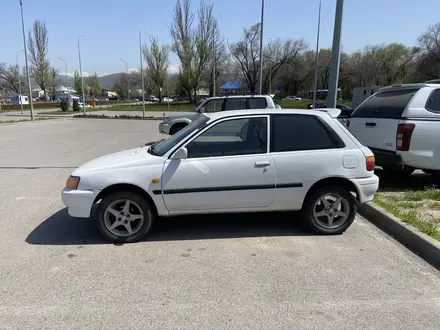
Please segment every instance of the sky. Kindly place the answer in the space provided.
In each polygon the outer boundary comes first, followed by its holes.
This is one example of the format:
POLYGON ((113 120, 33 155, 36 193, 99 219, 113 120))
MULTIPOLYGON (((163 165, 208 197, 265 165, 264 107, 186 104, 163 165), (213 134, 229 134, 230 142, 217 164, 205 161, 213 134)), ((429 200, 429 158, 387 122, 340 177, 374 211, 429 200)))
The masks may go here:
MULTIPOLYGON (((45 20, 48 29, 49 39, 49 57, 53 66, 59 69, 61 73, 65 72, 64 64, 59 58, 66 60, 68 73, 79 70, 77 39, 80 35, 89 34, 80 41, 83 72, 101 75, 125 71, 125 63, 119 59, 127 61, 129 69, 140 68, 139 45, 139 30, 141 30, 143 41, 147 42, 150 35, 157 37, 161 43, 170 44, 171 40, 169 29, 171 23, 176 0, 44 0, 23 0, 25 30, 29 30, 36 19, 45 20)), ((430 24, 440 23, 440 0, 344 0, 344 7, 342 33, 342 46, 344 51, 350 52, 362 49, 365 45, 395 42, 400 42, 409 45, 416 45, 418 36, 423 33, 430 24)), ((313 50, 316 46, 317 19, 319 0, 265 0, 264 44, 271 39, 282 38, 304 39, 313 50)), ((236 41, 241 37, 243 30, 260 21, 261 7, 261 0, 207 0, 214 4, 214 12, 224 37, 230 43, 236 41)), ((19 0, 0 0, 0 62, 16 64, 16 51, 23 49, 23 44, 19 0)), ((322 0, 322 12, 320 48, 329 48, 332 44, 336 0, 322 0)), ((174 55, 170 55, 171 71, 178 67, 178 58, 174 55)), ((201 1, 191 0, 195 12, 201 1)), ((23 52, 19 56, 20 66, 24 63, 23 52)))

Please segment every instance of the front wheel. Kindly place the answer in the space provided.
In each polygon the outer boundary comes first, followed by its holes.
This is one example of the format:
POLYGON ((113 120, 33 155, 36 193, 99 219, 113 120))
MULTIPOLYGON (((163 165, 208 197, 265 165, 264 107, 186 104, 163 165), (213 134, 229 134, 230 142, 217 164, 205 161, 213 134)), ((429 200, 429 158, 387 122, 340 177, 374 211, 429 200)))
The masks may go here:
POLYGON ((150 205, 146 200, 137 194, 132 192, 117 192, 105 196, 101 201, 98 208, 97 217, 97 227, 103 236, 110 241, 121 243, 128 243, 138 241, 146 235, 150 229, 154 218, 154 214, 150 205))
POLYGON ((353 223, 357 210, 356 201, 353 195, 348 191, 342 188, 334 186, 335 187, 324 187, 319 189, 310 196, 305 202, 303 210, 307 221, 311 229, 319 234, 334 235, 341 234, 353 223))

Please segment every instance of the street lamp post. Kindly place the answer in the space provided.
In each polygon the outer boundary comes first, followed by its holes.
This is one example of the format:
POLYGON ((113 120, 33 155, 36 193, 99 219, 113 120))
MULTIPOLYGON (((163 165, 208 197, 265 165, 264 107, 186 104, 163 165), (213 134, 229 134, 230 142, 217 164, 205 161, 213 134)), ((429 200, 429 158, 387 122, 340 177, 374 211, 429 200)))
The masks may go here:
POLYGON ((21 52, 24 52, 24 49, 16 52, 16 54, 17 70, 18 76, 19 92, 20 96, 19 100, 21 109, 21 114, 23 114, 22 94, 21 81, 20 74, 20 70, 18 58, 18 54, 21 52))
POLYGON ((80 48, 80 39, 87 36, 89 34, 86 34, 79 37, 78 36, 77 42, 78 52, 80 71, 81 82, 82 100, 83 114, 85 114, 85 102, 84 87, 82 69, 81 57, 80 48))
MULTIPOLYGON (((141 30, 139 30, 139 45, 140 55, 141 73, 141 78, 142 96, 142 104, 143 114, 143 118, 145 118, 145 90, 143 66, 142 44, 141 31, 141 30)), ((146 27, 145 25, 144 27, 146 27)))
POLYGON ((260 95, 262 94, 263 84, 262 85, 263 71, 263 36, 264 16, 264 0, 262 0, 261 16, 260 37, 260 46, 259 55, 260 59, 259 82, 259 91, 260 95))
POLYGON ((60 60, 64 62, 65 68, 65 76, 66 88, 68 91, 68 79, 67 70, 67 66, 66 61, 62 58, 57 58, 60 60))
POLYGON ((315 108, 316 104, 317 85, 318 83, 318 70, 319 52, 319 48, 320 32, 321 12, 321 0, 319 6, 318 22, 317 39, 316 50, 315 69, 314 80, 313 99, 313 108, 315 108))
POLYGON ((128 72, 128 65, 126 61, 124 59, 120 58, 120 60, 124 62, 126 67, 127 81, 128 97, 129 108, 131 107, 130 98, 130 88, 128 72))
POLYGON ((32 92, 32 88, 31 84, 29 67, 28 62, 27 52, 26 43, 25 30, 23 12, 22 0, 20 0, 21 16, 22 26, 22 30, 24 49, 25 57, 25 61, 27 76, 29 93, 30 111, 31 119, 33 122, 34 118, 33 107, 32 92))

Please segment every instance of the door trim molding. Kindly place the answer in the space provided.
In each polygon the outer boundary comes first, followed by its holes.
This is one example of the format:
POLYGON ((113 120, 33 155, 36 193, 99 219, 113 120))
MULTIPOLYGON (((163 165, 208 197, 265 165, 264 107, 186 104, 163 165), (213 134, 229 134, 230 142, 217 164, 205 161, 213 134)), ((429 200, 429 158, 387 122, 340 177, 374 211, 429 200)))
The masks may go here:
POLYGON ((234 186, 228 186, 206 187, 176 189, 152 190, 153 194, 158 195, 162 194, 166 195, 177 194, 192 193, 211 192, 232 191, 251 190, 274 189, 297 188, 303 187, 303 183, 286 183, 282 184, 278 184, 258 185, 234 186))

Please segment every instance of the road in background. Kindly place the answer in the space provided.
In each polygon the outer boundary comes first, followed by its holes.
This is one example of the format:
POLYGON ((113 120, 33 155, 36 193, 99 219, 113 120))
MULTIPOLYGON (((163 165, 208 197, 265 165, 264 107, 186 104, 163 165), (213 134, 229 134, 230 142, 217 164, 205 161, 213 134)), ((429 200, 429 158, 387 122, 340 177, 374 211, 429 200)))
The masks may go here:
POLYGON ((60 192, 68 176, 74 168, 91 159, 112 152, 135 147, 160 138, 156 121, 66 119, 62 120, 0 126, 0 261, 0 316, 2 328, 36 329, 83 328, 99 329, 122 328, 169 329, 292 329, 296 328, 355 329, 400 329, 405 328, 438 329, 438 312, 440 308, 440 273, 362 218, 357 218, 353 225, 343 236, 316 236, 303 226, 297 214, 272 214, 213 216, 160 219, 149 237, 139 244, 115 245, 102 240, 92 219, 74 219, 69 217, 60 199, 60 192))

